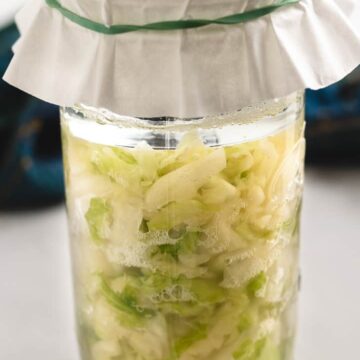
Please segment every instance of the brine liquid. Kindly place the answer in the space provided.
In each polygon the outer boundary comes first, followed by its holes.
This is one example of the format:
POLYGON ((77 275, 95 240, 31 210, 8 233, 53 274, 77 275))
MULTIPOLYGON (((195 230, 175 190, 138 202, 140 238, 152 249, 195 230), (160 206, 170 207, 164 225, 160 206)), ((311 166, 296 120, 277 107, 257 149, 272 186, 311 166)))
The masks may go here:
POLYGON ((295 307, 298 288, 298 235, 303 176, 304 141, 303 136, 303 113, 299 104, 294 109, 288 107, 282 111, 252 122, 236 121, 236 114, 230 122, 220 122, 220 126, 191 126, 187 123, 168 123, 165 131, 160 122, 133 127, 86 119, 73 110, 65 109, 62 113, 63 138, 68 210, 70 224, 79 334, 83 360, 291 360, 295 326, 295 307))

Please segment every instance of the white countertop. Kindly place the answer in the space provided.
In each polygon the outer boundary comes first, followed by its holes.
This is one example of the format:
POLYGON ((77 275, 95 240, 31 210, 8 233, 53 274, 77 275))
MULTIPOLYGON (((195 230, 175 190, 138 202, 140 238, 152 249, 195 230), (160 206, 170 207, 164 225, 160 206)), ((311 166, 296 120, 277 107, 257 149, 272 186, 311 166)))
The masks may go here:
MULTIPOLYGON (((300 323, 296 360, 354 360, 359 358, 360 325, 360 171, 320 171, 312 170, 308 172, 304 206, 302 244, 302 282, 301 301, 299 313, 300 323)), ((0 214, 0 360, 79 360, 73 328, 70 276, 70 263, 68 253, 66 221, 64 207, 60 206, 49 210, 23 214, 0 214)))

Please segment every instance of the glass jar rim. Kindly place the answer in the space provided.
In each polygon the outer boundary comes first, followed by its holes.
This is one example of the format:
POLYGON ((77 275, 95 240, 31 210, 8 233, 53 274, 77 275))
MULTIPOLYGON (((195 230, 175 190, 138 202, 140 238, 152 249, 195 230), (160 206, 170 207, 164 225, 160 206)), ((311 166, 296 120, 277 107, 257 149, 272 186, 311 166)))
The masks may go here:
POLYGON ((173 117, 165 116, 157 118, 146 118, 133 116, 124 116, 102 108, 97 108, 83 104, 78 104, 71 107, 61 108, 65 111, 70 112, 75 116, 106 125, 115 125, 124 128, 134 128, 132 127, 151 129, 159 131, 163 129, 176 131, 180 130, 185 131, 195 127, 200 127, 204 129, 208 129, 225 126, 235 123, 246 125, 257 121, 264 118, 273 116, 280 113, 288 111, 290 107, 296 104, 297 108, 295 112, 302 112, 303 104, 304 91, 298 91, 284 97, 263 101, 254 105, 250 105, 242 108, 235 112, 225 114, 213 115, 204 117, 183 119, 173 117))

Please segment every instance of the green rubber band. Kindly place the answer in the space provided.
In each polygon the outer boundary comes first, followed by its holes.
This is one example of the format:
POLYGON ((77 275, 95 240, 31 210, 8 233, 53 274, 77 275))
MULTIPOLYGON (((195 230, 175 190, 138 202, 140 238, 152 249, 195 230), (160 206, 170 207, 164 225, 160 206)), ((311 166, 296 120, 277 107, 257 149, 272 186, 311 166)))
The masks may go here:
POLYGON ((289 5, 298 3, 302 0, 280 0, 278 3, 261 8, 248 11, 249 12, 239 13, 211 20, 201 19, 195 19, 181 20, 157 22, 144 25, 139 25, 121 24, 108 26, 104 24, 96 22, 76 14, 70 10, 63 7, 58 0, 45 0, 48 6, 57 10, 66 18, 82 27, 102 34, 111 35, 123 34, 131 32, 148 30, 149 31, 165 31, 187 29, 197 28, 213 24, 224 25, 233 25, 245 23, 265 16, 279 9, 289 5))

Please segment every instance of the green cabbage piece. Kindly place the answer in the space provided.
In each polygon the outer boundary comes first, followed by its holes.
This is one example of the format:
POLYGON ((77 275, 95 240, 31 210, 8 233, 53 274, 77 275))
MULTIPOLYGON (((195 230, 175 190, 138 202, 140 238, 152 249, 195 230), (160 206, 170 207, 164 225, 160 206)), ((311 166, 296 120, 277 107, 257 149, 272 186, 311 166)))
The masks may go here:
POLYGON ((264 271, 262 271, 256 276, 252 279, 250 280, 247 286, 247 291, 250 297, 256 297, 257 293, 265 286, 267 281, 267 277, 264 271))
POLYGON ((193 253, 196 250, 199 239, 200 233, 198 232, 187 232, 174 244, 162 244, 157 246, 154 251, 152 255, 162 254, 166 254, 171 256, 174 260, 179 261, 179 255, 184 255, 193 253))
POLYGON ((193 301, 189 301, 185 302, 164 302, 157 304, 157 309, 159 309, 162 313, 167 314, 180 316, 186 318, 192 318, 196 317, 198 319, 205 319, 209 318, 212 314, 214 309, 208 306, 205 307, 202 305, 193 301))
POLYGON ((240 334, 245 332, 249 330, 254 324, 256 320, 255 320, 253 315, 248 311, 246 311, 241 315, 237 326, 237 330, 238 330, 240 334))
POLYGON ((162 254, 166 254, 170 255, 173 259, 178 260, 178 253, 180 249, 180 244, 178 243, 174 244, 165 244, 159 245, 157 250, 155 250, 155 254, 157 254, 159 252, 162 254))
POLYGON ((117 147, 115 148, 113 148, 113 150, 118 159, 128 164, 133 165, 137 163, 137 161, 134 156, 129 152, 124 150, 124 149, 117 147))
POLYGON ((116 153, 120 151, 122 153, 120 149, 116 148, 111 148, 105 147, 97 150, 93 152, 92 159, 92 163, 97 171, 101 174, 109 177, 113 180, 116 181, 126 175, 126 171, 130 169, 136 163, 125 161, 120 157, 118 157, 116 153))
POLYGON ((137 164, 136 160, 132 158, 132 155, 118 148, 102 147, 104 148, 97 148, 92 152, 91 162, 96 172, 104 176, 121 188, 125 189, 130 194, 142 194, 141 177, 141 169, 137 164))
POLYGON ((246 339, 248 340, 243 341, 233 353, 233 358, 236 360, 251 360, 254 358, 255 352, 255 343, 250 339, 246 339))
POLYGON ((199 325, 194 325, 192 330, 190 331, 184 336, 176 340, 174 345, 173 352, 175 356, 174 359, 178 359, 181 354, 183 353, 190 347, 195 343, 203 339, 206 339, 208 332, 208 325, 204 324, 197 324, 199 325))
POLYGON ((101 277, 101 287, 102 293, 108 303, 123 315, 119 317, 128 325, 141 325, 144 321, 144 320, 152 318, 156 314, 153 310, 145 308, 139 305, 137 296, 138 294, 138 290, 130 285, 126 285, 122 292, 118 293, 112 290, 112 289, 103 277, 101 277))
POLYGON ((270 339, 267 339, 264 345, 263 346, 260 354, 256 360, 281 360, 282 358, 280 347, 275 345, 270 339))
POLYGON ((226 290, 219 286, 217 280, 203 279, 198 278, 194 279, 184 279, 184 278, 180 280, 180 284, 181 284, 188 288, 194 295, 197 301, 204 304, 216 304, 225 301, 226 297, 226 290))
POLYGON ((251 339, 247 339, 241 342, 237 349, 234 351, 233 356, 234 360, 280 360, 280 358, 277 358, 277 348, 271 345, 269 339, 263 338, 255 341, 251 339))
POLYGON ((89 209, 85 215, 88 225, 91 237, 94 242, 98 245, 103 244, 106 239, 108 232, 112 222, 112 209, 110 204, 107 200, 100 198, 91 198, 89 209))

